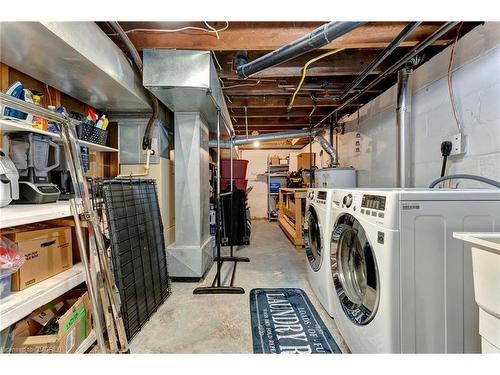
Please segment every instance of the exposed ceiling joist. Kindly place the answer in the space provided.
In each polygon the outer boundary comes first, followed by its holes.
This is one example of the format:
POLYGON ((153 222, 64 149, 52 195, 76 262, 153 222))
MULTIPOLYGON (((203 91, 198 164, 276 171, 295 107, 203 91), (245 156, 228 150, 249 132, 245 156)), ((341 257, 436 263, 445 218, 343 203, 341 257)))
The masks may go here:
MULTIPOLYGON (((288 96, 284 97, 274 96, 265 97, 251 96, 247 97, 239 96, 233 96, 227 101, 228 105, 228 108, 242 108, 246 107, 249 108, 282 107, 287 108, 290 100, 288 96)), ((338 103, 331 101, 314 102, 310 97, 297 97, 294 103, 294 108, 311 108, 316 105, 319 107, 335 107, 338 103)), ((353 106, 357 106, 354 103, 353 106)))
MULTIPOLYGON (((265 51, 274 50, 309 33, 328 21, 323 22, 230 22, 229 27, 219 33, 219 39, 212 33, 189 30, 182 32, 169 33, 137 31, 127 34, 139 50, 146 48, 158 48, 227 51, 244 50, 265 51)), ((352 48, 385 48, 402 29, 406 26, 407 22, 371 22, 337 39, 322 49, 352 48)), ((433 32, 439 27, 439 23, 429 23, 418 28, 413 35, 404 42, 401 46, 412 46, 433 32)), ((178 24, 174 26, 168 23, 161 23, 121 22, 122 27, 126 30, 135 29, 139 27, 153 29, 169 29, 178 28, 178 24)), ((437 40, 436 44, 443 44, 448 43, 450 39, 437 40)), ((216 27, 223 26, 224 22, 212 25, 216 27)), ((200 26, 200 23, 188 23, 193 26, 200 26)))
MULTIPOLYGON (((248 108, 247 115, 248 118, 278 118, 283 117, 288 118, 305 117, 309 117, 312 111, 308 108, 293 108, 289 113, 286 108, 248 108)), ((241 118, 244 122, 245 117, 245 113, 244 108, 238 108, 234 107, 230 112, 231 117, 239 122, 241 118)), ((331 107, 326 108, 318 108, 313 112, 311 117, 323 117, 331 112, 331 107)))

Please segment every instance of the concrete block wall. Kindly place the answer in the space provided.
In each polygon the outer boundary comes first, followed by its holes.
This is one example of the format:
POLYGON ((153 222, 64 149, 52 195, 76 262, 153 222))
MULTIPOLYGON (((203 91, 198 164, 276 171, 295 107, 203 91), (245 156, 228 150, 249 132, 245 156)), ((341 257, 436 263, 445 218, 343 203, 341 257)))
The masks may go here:
POLYGON ((277 155, 281 158, 285 158, 290 154, 290 150, 260 150, 241 150, 241 159, 250 160, 247 171, 248 186, 254 187, 248 196, 248 201, 250 208, 251 216, 254 218, 267 218, 267 177, 262 175, 267 171, 267 159, 268 155, 277 155))
MULTIPOLYGON (((500 23, 487 23, 476 28, 462 38, 457 44, 453 75, 453 86, 458 115, 466 138, 466 155, 449 157, 447 174, 460 173, 477 174, 500 181, 500 23)), ((412 186, 425 187, 439 176, 442 158, 440 151, 440 143, 459 132, 453 114, 447 84, 447 71, 451 50, 450 46, 417 69, 413 73, 412 126, 412 186)), ((393 187, 396 183, 396 87, 394 86, 360 109, 359 129, 356 114, 350 116, 346 125, 346 133, 340 137, 339 153, 342 166, 351 165, 358 169, 358 186, 377 187, 393 187), (361 152, 355 152, 356 132, 360 133, 361 152)), ((459 187, 479 187, 478 183, 461 181, 459 187)))
MULTIPOLYGON (((453 73, 453 86, 458 113, 466 140, 466 155, 448 158, 447 174, 460 173, 477 174, 500 181, 500 23, 489 22, 477 27, 460 39, 457 45, 453 73)), ((412 85, 412 187, 427 187, 440 173, 442 159, 440 151, 440 143, 458 132, 451 105, 447 82, 447 71, 451 50, 450 46, 414 71, 412 85)), ((345 134, 338 136, 337 150, 341 167, 355 167, 358 171, 358 187, 396 187, 396 87, 395 85, 360 109, 359 125, 356 113, 350 116, 345 124, 345 134), (356 140, 360 143, 360 151, 356 152, 356 140)), ((267 215, 267 204, 265 196, 267 184, 265 179, 256 179, 254 173, 265 171, 267 154, 290 155, 291 170, 296 170, 296 155, 302 152, 309 152, 309 145, 300 150, 243 150, 240 157, 250 160, 248 173, 249 183, 254 189, 249 196, 249 202, 252 209, 252 216, 263 217, 267 215)), ((488 187, 482 184, 464 181, 459 182, 460 187, 488 187)), ((317 163, 319 166, 321 147, 315 141, 311 150, 317 153, 317 163)))

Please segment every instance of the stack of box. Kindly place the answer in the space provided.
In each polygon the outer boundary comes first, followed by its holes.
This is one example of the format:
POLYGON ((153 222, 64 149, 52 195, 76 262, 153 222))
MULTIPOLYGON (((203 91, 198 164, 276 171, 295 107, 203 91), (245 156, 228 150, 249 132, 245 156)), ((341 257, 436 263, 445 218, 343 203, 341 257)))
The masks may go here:
POLYGON ((16 323, 13 332, 13 339, 11 353, 74 353, 80 345, 88 336, 91 330, 91 317, 90 304, 88 293, 84 290, 74 290, 66 293, 62 296, 57 298, 50 303, 36 310, 26 318, 16 323))

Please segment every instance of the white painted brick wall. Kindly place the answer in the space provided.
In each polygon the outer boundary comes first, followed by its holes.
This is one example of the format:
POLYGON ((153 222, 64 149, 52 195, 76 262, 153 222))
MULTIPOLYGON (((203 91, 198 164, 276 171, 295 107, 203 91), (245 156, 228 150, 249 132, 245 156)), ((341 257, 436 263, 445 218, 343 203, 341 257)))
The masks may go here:
POLYGON ((248 186, 254 187, 248 196, 248 201, 250 208, 251 216, 255 218, 267 218, 267 177, 260 175, 266 172, 267 168, 267 155, 277 155, 281 158, 284 158, 290 154, 290 150, 241 150, 241 159, 249 160, 247 172, 248 186))
MULTIPOLYGON (((453 78, 455 98, 459 114, 467 140, 467 152, 465 156, 449 158, 447 173, 470 173, 500 180, 500 23, 490 22, 476 28, 459 40, 456 50, 453 78)), ((450 46, 417 69, 413 75, 412 124, 413 186, 425 187, 439 176, 441 167, 440 143, 458 131, 453 115, 447 85, 447 70, 451 48, 450 46)), ((338 150, 340 167, 354 166, 358 171, 358 186, 363 187, 394 187, 396 183, 396 87, 394 86, 360 109, 359 130, 355 114, 349 118, 344 135, 339 136, 338 150), (355 152, 356 132, 361 133, 360 144, 361 152, 355 152)), ((249 202, 252 209, 252 216, 263 217, 267 216, 266 189, 266 180, 255 179, 255 173, 265 171, 267 154, 290 155, 291 170, 296 169, 296 155, 301 152, 309 152, 309 145, 301 150, 288 151, 266 150, 242 150, 242 158, 249 160, 249 184, 255 187, 249 196, 249 202)), ((314 142, 313 149, 319 162, 320 146, 314 142)), ((462 181, 460 186, 481 186, 472 182, 462 181)))
MULTIPOLYGON (((462 38, 457 44, 453 78, 453 87, 459 115, 467 141, 467 152, 463 157, 449 157, 447 173, 470 173, 500 180, 500 23, 488 23, 478 27, 462 38)), ((447 83, 447 70, 451 48, 449 47, 413 72, 412 125, 413 185, 419 187, 426 186, 440 175, 441 164, 440 143, 458 132, 451 106, 447 83)), ((396 112, 396 87, 394 86, 360 109, 360 125, 358 130, 356 115, 351 116, 346 126, 346 134, 342 136, 339 148, 341 164, 353 166, 359 170, 358 177, 359 186, 378 187, 390 187, 396 185, 396 112), (356 139, 354 135, 357 131, 361 132, 361 153, 354 153, 356 139)), ((472 182, 462 181, 460 186, 480 186, 472 182)))

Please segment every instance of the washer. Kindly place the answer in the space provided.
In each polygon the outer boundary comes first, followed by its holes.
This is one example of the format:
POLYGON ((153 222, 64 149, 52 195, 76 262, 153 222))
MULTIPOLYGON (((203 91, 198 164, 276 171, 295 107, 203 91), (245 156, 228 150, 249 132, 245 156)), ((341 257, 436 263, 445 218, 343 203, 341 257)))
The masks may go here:
POLYGON ((328 311, 328 307, 332 304, 329 288, 331 273, 329 267, 329 230, 330 206, 332 199, 333 189, 309 188, 306 200, 306 211, 304 219, 303 234, 306 259, 307 276, 311 287, 323 307, 328 311))
POLYGON ((500 231, 500 191, 487 189, 336 189, 332 194, 330 223, 330 297, 328 306, 345 341, 353 353, 459 353, 480 352, 480 342, 477 307, 474 303, 471 252, 462 242, 453 238, 453 232, 500 231))

